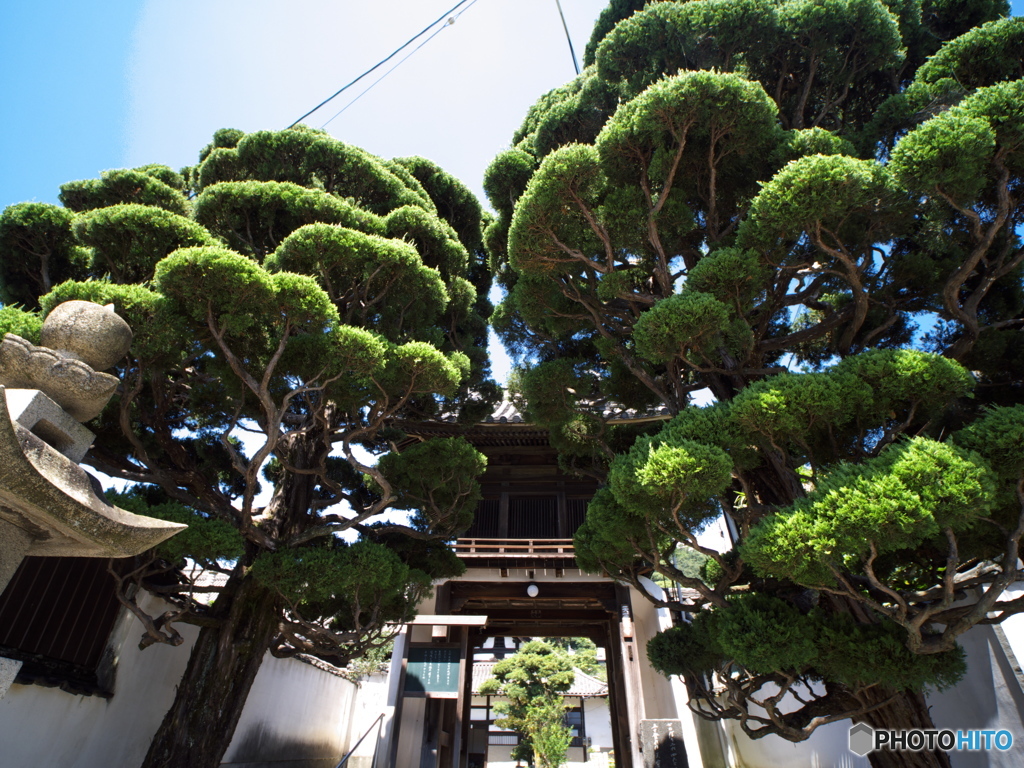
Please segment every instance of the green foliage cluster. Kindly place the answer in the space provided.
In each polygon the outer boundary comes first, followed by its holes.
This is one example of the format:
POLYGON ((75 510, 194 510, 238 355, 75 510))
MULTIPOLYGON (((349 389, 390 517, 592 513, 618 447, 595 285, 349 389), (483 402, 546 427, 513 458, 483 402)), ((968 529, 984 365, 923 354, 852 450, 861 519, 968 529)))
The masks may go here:
POLYGON ((410 567, 393 549, 371 540, 362 540, 350 545, 339 542, 262 554, 253 565, 250 577, 282 596, 299 616, 321 617, 328 628, 346 632, 367 625, 379 625, 382 621, 401 622, 410 620, 415 614, 416 597, 428 590, 432 575, 410 567))
POLYGON ((496 663, 492 671, 493 677, 483 682, 480 688, 481 693, 504 697, 494 707, 501 716, 495 722, 498 727, 518 731, 522 739, 515 755, 519 759, 529 759, 531 754, 539 768, 558 768, 564 763, 571 738, 571 731, 564 723, 565 706, 562 694, 570 688, 575 676, 571 657, 562 650, 545 642, 533 640, 523 645, 515 654, 496 663))
POLYGON ((7 255, 0 260, 0 298, 6 307, 20 305, 30 310, 38 309, 38 297, 65 280, 80 275, 85 260, 83 250, 77 246, 72 230, 73 212, 60 207, 41 203, 21 203, 6 208, 0 220, 0 252, 7 255))
POLYGON ((847 615, 831 615, 819 610, 802 613, 789 602, 764 594, 731 597, 726 607, 698 613, 691 622, 678 625, 655 636, 647 647, 651 665, 666 675, 687 675, 702 678, 719 670, 725 660, 732 660, 755 673, 770 674, 778 670, 790 670, 812 682, 834 681, 854 689, 879 685, 899 690, 918 690, 928 684, 942 690, 956 684, 966 672, 965 655, 960 647, 940 654, 921 655, 908 651, 898 628, 884 624, 860 624, 847 615))
POLYGON ((880 456, 855 464, 840 464, 819 481, 812 493, 757 525, 741 547, 742 556, 756 571, 817 588, 832 584, 838 571, 856 571, 869 556, 905 550, 911 552, 949 528, 956 532, 969 530, 979 517, 987 516, 992 500, 994 481, 988 468, 978 455, 968 455, 949 445, 921 437, 886 449, 880 456))
POLYGON ((411 522, 415 528, 433 533, 449 534, 465 530, 471 525, 477 504, 482 496, 476 479, 486 469, 486 458, 462 437, 440 438, 414 444, 400 452, 385 454, 377 465, 396 495, 395 508, 417 510, 411 522))
POLYGON ((221 560, 230 561, 241 557, 244 552, 244 540, 236 528, 223 520, 200 513, 166 497, 157 487, 136 487, 123 493, 107 492, 107 499, 113 504, 134 513, 171 522, 186 524, 188 528, 159 545, 156 550, 156 554, 174 564, 179 564, 188 559, 201 566, 210 566, 221 560))
MULTIPOLYGON (((469 189, 424 158, 385 160, 300 125, 286 131, 218 131, 195 165, 178 172, 159 164, 109 172, 61 187, 62 207, 24 202, 0 214, 0 329, 37 341, 42 320, 59 303, 75 298, 113 305, 135 333, 131 350, 114 371, 124 383, 108 409, 89 426, 98 435, 87 462, 136 486, 113 501, 136 512, 188 524, 187 530, 164 543, 121 580, 122 599, 142 618, 135 587, 151 587, 175 605, 165 616, 147 619, 144 643, 181 643, 172 621, 194 622, 203 627, 191 663, 203 679, 225 679, 202 694, 183 684, 177 696, 197 712, 226 712, 241 702, 264 654, 313 653, 346 661, 386 644, 393 622, 407 621, 434 580, 463 570, 445 542, 470 524, 485 460, 464 440, 407 440, 394 425, 445 416, 474 421, 490 410, 499 390, 489 376, 486 348, 489 279, 482 247, 483 213, 469 189), (382 515, 392 509, 410 510, 411 524, 381 524, 382 515), (196 578, 202 569, 220 573, 222 579, 196 578)), ((219 754, 194 759, 216 764, 219 754)))
POLYGON ((566 638, 546 638, 545 642, 557 648, 563 649, 569 656, 574 668, 603 681, 608 680, 604 664, 598 660, 598 648, 594 641, 586 637, 568 637, 566 638))
POLYGON ((616 2, 603 12, 588 46, 584 73, 541 97, 486 174, 485 188, 497 213, 483 237, 497 278, 507 294, 491 318, 497 333, 520 356, 515 388, 529 417, 549 430, 564 467, 602 483, 575 538, 579 564, 645 588, 648 576, 688 588, 695 619, 652 642, 651 659, 666 673, 687 674, 697 709, 711 719, 736 718, 749 735, 805 740, 821 721, 870 715, 890 695, 914 710, 912 691, 952 684, 964 671, 956 638, 981 621, 999 621, 1021 609, 996 599, 1016 578, 1021 525, 1020 394, 1024 385, 1024 229, 1024 26, 1001 0, 883 2, 879 0, 735 0, 616 2), (723 513, 739 539, 728 553, 706 549, 696 536, 723 513), (680 547, 705 560, 698 570, 680 567, 680 547))

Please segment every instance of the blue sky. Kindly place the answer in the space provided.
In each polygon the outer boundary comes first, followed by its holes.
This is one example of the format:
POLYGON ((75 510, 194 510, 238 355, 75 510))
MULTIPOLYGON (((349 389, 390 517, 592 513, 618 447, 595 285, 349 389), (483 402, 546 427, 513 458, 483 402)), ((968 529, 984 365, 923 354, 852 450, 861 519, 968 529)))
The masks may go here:
MULTIPOLYGON (((97 176, 104 169, 160 163, 176 168, 193 163, 216 129, 232 126, 246 131, 283 128, 449 10, 458 0, 392 0, 370 3, 339 0, 161 0, 78 3, 38 0, 32 3, 7 2, 0 20, 0 103, 6 105, 0 127, 0 207, 27 200, 57 203, 60 183, 97 176)), ((334 136, 385 157, 420 155, 428 157, 469 185, 482 198, 482 175, 489 161, 507 145, 530 105, 542 94, 575 75, 556 0, 478 0, 465 5, 453 23, 326 126, 334 136)), ((608 0, 560 0, 573 41, 580 58, 594 22, 608 0)), ((386 67, 304 121, 320 128, 386 67)), ((503 381, 511 364, 492 335, 492 363, 496 377, 503 381)))
MULTIPOLYGON (((0 207, 26 200, 55 201, 61 182, 94 176, 104 169, 157 162, 177 167, 192 163, 215 129, 228 126, 251 130, 283 127, 441 15, 457 0, 392 0, 370 3, 347 0, 153 0, 112 0, 84 3, 50 0, 18 3, 8 0, 0 16, 0 101, 4 106, 0 130, 0 207)), ((450 26, 327 127, 335 136, 385 156, 420 154, 433 159, 480 193, 482 173, 490 159, 506 146, 530 104, 545 91, 571 78, 573 71, 555 0, 477 0, 450 26)), ((562 6, 579 56, 605 0, 562 0, 562 6)), ((339 99, 307 121, 318 127, 347 102, 339 99)), ((1012 0, 1014 14, 1024 14, 1024 0, 1012 0)))
POLYGON ((122 160, 123 126, 129 109, 127 51, 139 14, 139 3, 126 0, 107 0, 103 4, 58 2, 49 0, 21 3, 7 2, 0 17, 0 98, 4 115, 0 129, 0 207, 25 200, 56 201, 57 186, 67 180, 94 176, 99 169, 117 166, 122 160))
MULTIPOLYGON (((0 130, 0 207, 26 200, 55 201, 61 182, 94 176, 104 169, 157 162, 177 167, 191 163, 216 128, 231 126, 249 130, 282 128, 455 4, 455 0, 393 0, 372 3, 332 0, 136 0, 72 3, 62 0, 7 1, 0 17, 0 101, 4 106, 0 130)), ((555 0, 477 0, 457 21, 327 127, 335 136, 385 156, 420 154, 433 159, 480 193, 482 173, 490 159, 506 145, 530 105, 541 94, 574 74, 555 0)), ((561 0, 579 55, 606 0, 561 0)), ((308 120, 317 127, 346 102, 340 100, 308 120)), ((1013 0, 1014 14, 1024 13, 1024 0, 1013 0)))
MULTIPOLYGON (((456 4, 456 0, 392 0, 373 2, 336 0, 112 0, 73 3, 62 0, 6 1, 0 16, 0 104, 0 207, 27 200, 56 202, 60 183, 95 176, 105 169, 159 162, 176 168, 192 163, 217 128, 234 127, 249 130, 283 128, 456 4)), ((530 105, 543 93, 575 75, 555 0, 476 0, 431 42, 327 126, 334 136, 385 157, 419 154, 432 159, 482 195, 482 174, 492 158, 507 145, 530 105)), ((608 0, 560 0, 580 58, 594 21, 608 0)), ((341 98, 305 121, 319 127, 349 100, 341 98)), ((1014 14, 1024 13, 1024 0, 1013 0, 1014 14)), ((508 362, 501 359, 494 366, 502 372, 508 362)))
MULTIPOLYGON (((0 24, 0 96, 5 118, 0 125, 0 207, 26 200, 54 202, 61 182, 95 176, 104 169, 155 162, 177 167, 191 163, 217 127, 235 127, 247 130, 283 128, 456 4, 456 0, 392 0, 370 3, 342 0, 162 0, 76 3, 36 0, 31 3, 6 2, 0 24)), ((484 167, 508 142, 530 104, 545 91, 571 78, 574 72, 555 0, 478 0, 450 26, 327 127, 337 137, 386 157, 419 154, 433 159, 479 192, 484 167)), ((606 0, 561 0, 579 54, 606 0)), ((340 99, 306 121, 318 127, 347 102, 340 99)))

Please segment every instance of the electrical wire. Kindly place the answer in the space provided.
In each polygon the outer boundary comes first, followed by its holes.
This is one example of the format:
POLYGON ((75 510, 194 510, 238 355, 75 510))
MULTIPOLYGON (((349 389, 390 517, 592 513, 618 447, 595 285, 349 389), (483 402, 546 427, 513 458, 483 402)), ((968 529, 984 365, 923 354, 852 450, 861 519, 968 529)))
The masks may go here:
POLYGON ((319 127, 324 128, 331 122, 359 100, 363 96, 411 57, 445 29, 453 24, 459 17, 475 4, 479 0, 473 0, 457 14, 449 18, 447 22, 426 39, 388 70, 330 118, 319 127))
POLYGON ((343 92, 386 63, 416 40, 425 34, 442 21, 446 20, 453 13, 471 0, 462 0, 443 14, 437 19, 411 38, 385 58, 344 86, 329 97, 304 114, 287 127, 293 127, 338 96, 343 92))
POLYGON ((562 8, 560 0, 556 0, 556 2, 563 26, 577 76, 580 74, 580 69, 566 21, 562 8))

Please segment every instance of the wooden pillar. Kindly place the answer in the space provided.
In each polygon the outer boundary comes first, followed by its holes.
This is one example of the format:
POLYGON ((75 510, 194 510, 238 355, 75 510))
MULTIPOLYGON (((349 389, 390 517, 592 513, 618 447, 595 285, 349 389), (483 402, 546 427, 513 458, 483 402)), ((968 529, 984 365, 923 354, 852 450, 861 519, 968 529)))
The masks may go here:
POLYGON ((502 483, 503 489, 499 499, 499 538, 506 539, 509 537, 509 495, 506 489, 507 483, 502 483))
POLYGON ((609 690, 609 706, 612 725, 613 746, 617 768, 633 768, 632 753, 632 740, 630 734, 628 705, 626 695, 626 681, 623 668, 622 647, 618 620, 608 621, 609 630, 606 643, 606 655, 609 690))
POLYGON ((635 766, 642 765, 642 756, 640 751, 639 728, 640 721, 645 718, 645 711, 640 670, 639 649, 636 642, 629 590, 621 585, 616 585, 616 596, 620 610, 618 639, 621 646, 622 678, 625 682, 631 758, 635 766))
POLYGON ((583 763, 588 762, 589 749, 586 744, 587 734, 586 724, 585 701, 584 696, 579 696, 578 700, 580 712, 580 738, 582 743, 583 763))
POLYGON ((390 768, 396 768, 401 732, 401 727, 405 684, 409 651, 412 638, 412 627, 407 627, 404 633, 401 665, 397 691, 397 696, 394 708, 391 735, 390 754, 387 764, 390 768))
POLYGON ((465 702, 462 709, 463 719, 462 738, 463 736, 464 754, 460 764, 460 768, 467 768, 470 748, 472 721, 471 715, 472 701, 472 688, 473 680, 472 675, 473 661, 476 649, 482 645, 483 638, 478 628, 472 628, 469 634, 467 668, 467 673, 464 688, 465 702))
POLYGON ((558 492, 556 496, 557 502, 557 530, 555 538, 565 539, 570 537, 569 532, 566 496, 564 490, 564 482, 558 482, 558 492))
POLYGON ((464 723, 466 719, 466 708, 469 700, 467 696, 467 684, 471 684, 472 675, 470 667, 471 660, 468 651, 469 626, 459 626, 460 648, 459 691, 456 703, 455 720, 452 735, 452 753, 451 768, 460 768, 466 761, 464 755, 466 743, 464 739, 464 723))

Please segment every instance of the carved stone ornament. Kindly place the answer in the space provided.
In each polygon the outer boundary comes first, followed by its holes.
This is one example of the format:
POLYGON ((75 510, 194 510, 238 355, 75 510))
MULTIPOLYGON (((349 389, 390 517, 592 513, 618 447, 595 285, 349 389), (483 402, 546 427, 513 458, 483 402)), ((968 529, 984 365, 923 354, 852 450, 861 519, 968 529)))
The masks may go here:
POLYGON ((116 390, 118 378, 100 371, 112 366, 125 355, 131 343, 132 333, 126 322, 114 313, 112 305, 104 306, 84 301, 68 301, 54 308, 43 323, 41 334, 42 346, 37 346, 13 334, 7 334, 0 344, 0 385, 20 389, 36 389, 44 393, 81 423, 97 417, 116 390))
POLYGON ((40 338, 46 346, 38 346, 10 333, 0 343, 0 592, 25 556, 65 556, 123 558, 143 553, 188 526, 130 513, 107 502, 98 481, 79 466, 95 436, 80 423, 96 417, 116 390, 118 378, 95 369, 112 366, 126 354, 132 338, 131 329, 112 309, 88 302, 74 301, 58 305, 45 320, 40 338))
POLYGON ((7 408, 7 391, 0 387, 0 518, 27 533, 31 541, 26 554, 36 556, 128 557, 145 551, 186 527, 180 524, 134 514, 112 505, 104 498, 98 481, 81 467, 22 425, 13 423, 7 408))

